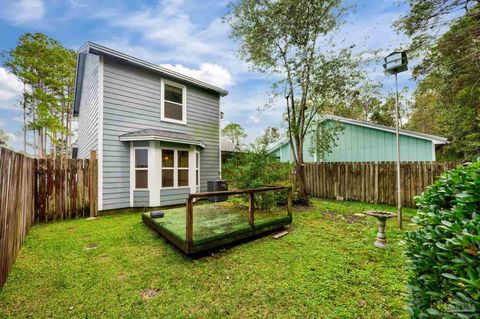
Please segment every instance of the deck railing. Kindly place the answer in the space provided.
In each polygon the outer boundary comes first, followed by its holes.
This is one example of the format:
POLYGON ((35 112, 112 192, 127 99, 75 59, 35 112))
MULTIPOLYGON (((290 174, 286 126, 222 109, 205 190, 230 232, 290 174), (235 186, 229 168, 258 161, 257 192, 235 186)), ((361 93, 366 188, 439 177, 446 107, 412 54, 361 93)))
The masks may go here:
POLYGON ((255 189, 250 189, 226 191, 202 192, 189 194, 189 195, 186 201, 186 240, 189 251, 192 247, 193 243, 193 200, 198 199, 207 198, 211 196, 232 195, 236 195, 249 194, 249 223, 252 228, 256 227, 255 226, 254 216, 255 208, 254 202, 256 193, 261 193, 271 191, 288 190, 287 199, 287 211, 289 216, 292 217, 292 205, 293 191, 291 186, 276 186, 272 187, 268 187, 255 189))

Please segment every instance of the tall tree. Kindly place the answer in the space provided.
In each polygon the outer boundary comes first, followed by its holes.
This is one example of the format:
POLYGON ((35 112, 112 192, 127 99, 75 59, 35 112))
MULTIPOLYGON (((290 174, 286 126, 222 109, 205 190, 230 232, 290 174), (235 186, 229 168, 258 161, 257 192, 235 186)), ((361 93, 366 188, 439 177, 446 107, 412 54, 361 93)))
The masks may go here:
MULTIPOLYGON (((456 20, 450 21, 449 30, 427 47, 425 57, 415 69, 413 75, 420 82, 414 94, 413 113, 408 124, 409 128, 427 133, 441 135, 447 137, 450 143, 443 148, 439 158, 471 160, 480 157, 480 8, 477 1, 439 1, 446 9, 436 15, 438 20, 444 21, 446 16, 451 15, 454 9, 458 9, 456 20)), ((402 18, 406 21, 419 21, 416 25, 424 25, 430 20, 422 17, 434 14, 429 11, 423 13, 414 11, 414 6, 409 16, 402 18)), ((409 24, 404 24, 405 31, 410 33, 409 24)), ((420 36, 424 33, 418 32, 415 36, 420 36)), ((435 25, 436 19, 429 23, 435 25)))
POLYGON ((279 80, 273 84, 274 93, 286 96, 287 131, 291 148, 293 152, 299 190, 299 200, 305 204, 309 203, 305 177, 303 151, 305 138, 315 125, 319 114, 328 106, 345 97, 356 78, 353 73, 355 69, 350 49, 339 50, 329 42, 331 33, 336 30, 345 11, 340 0, 240 0, 230 4, 231 12, 227 19, 232 28, 232 37, 240 41, 239 55, 257 71, 274 73, 279 80))
POLYGON ((58 153, 63 157, 66 153, 64 139, 70 140, 71 132, 71 113, 73 97, 73 87, 75 67, 75 52, 65 48, 57 41, 40 33, 26 33, 19 38, 16 48, 2 53, 6 58, 4 65, 23 82, 25 88, 21 105, 29 128, 33 130, 38 137, 39 143, 36 154, 41 157, 46 155, 48 141, 52 149, 50 150, 51 156, 55 157, 58 153), (56 145, 60 145, 59 150, 56 145))
POLYGON ((247 137, 247 133, 246 135, 244 128, 240 125, 235 123, 228 123, 221 131, 222 136, 223 136, 233 143, 236 150, 240 150, 243 139, 247 137))
POLYGON ((262 147, 266 148, 271 144, 278 142, 280 138, 280 133, 277 127, 267 127, 263 132, 261 136, 257 138, 256 143, 260 145, 262 147))
POLYGON ((423 57, 425 53, 429 51, 432 46, 435 46, 445 29, 450 27, 452 23, 457 18, 468 12, 479 3, 477 0, 433 0, 429 1, 421 0, 408 0, 410 8, 409 12, 394 23, 398 30, 402 31, 407 35, 412 38, 412 42, 409 48, 409 53, 415 57, 423 57))

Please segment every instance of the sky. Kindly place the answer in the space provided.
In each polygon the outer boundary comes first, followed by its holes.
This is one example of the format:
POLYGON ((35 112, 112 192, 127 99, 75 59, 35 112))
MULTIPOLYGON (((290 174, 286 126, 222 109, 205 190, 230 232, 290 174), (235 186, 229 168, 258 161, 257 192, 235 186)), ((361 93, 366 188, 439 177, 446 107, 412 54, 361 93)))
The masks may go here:
MULTIPOLYGON (((0 51, 9 50, 15 47, 19 36, 27 32, 41 32, 59 41, 65 46, 76 50, 89 40, 145 60, 153 62, 229 90, 228 96, 221 99, 221 109, 224 114, 222 126, 231 123, 238 123, 246 130, 248 143, 261 135, 267 126, 284 127, 282 116, 285 109, 284 99, 278 99, 266 110, 259 112, 269 100, 273 76, 252 71, 250 66, 240 60, 236 52, 238 44, 230 38, 230 27, 221 20, 228 11, 228 0, 222 0, 110 1, 86 0, 0 0, 2 9, 0 13, 0 51)), ((408 42, 407 38, 393 29, 392 23, 407 11, 408 7, 395 0, 388 1, 378 0, 348 0, 347 4, 355 8, 350 9, 341 28, 335 36, 335 40, 341 46, 355 45, 355 50, 378 50, 385 55, 408 42)), ((23 149, 22 115, 18 105, 18 99, 23 88, 16 78, 6 70, 0 57, 0 127, 9 135, 9 145, 18 150, 23 149)), ((380 62, 368 64, 369 78, 383 82, 386 93, 394 87, 393 77, 385 76, 380 62)), ((399 87, 408 87, 411 93, 415 87, 409 71, 399 75, 399 87)))

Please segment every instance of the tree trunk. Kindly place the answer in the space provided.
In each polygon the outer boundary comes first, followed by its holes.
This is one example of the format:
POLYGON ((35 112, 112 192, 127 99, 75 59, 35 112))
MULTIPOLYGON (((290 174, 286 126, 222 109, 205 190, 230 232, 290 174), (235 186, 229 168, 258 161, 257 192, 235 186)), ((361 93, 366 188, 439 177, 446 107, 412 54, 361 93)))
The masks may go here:
POLYGON ((309 205, 309 196, 307 188, 305 171, 305 167, 303 163, 301 164, 297 164, 295 168, 296 172, 296 177, 298 189, 298 200, 299 204, 304 205, 309 205))

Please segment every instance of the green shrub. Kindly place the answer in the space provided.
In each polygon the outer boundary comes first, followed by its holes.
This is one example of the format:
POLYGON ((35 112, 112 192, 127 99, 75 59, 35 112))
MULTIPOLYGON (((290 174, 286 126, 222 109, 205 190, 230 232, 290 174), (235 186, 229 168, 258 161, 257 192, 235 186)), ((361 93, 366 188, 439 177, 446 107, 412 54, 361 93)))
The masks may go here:
POLYGON ((419 208, 414 222, 419 228, 406 234, 406 254, 409 259, 412 272, 409 282, 410 296, 410 311, 413 318, 480 318, 480 161, 465 167, 459 167, 444 174, 423 194, 415 199, 419 208))
MULTIPOLYGON (((236 154, 231 158, 226 163, 222 165, 222 177, 227 180, 231 187, 239 189, 261 188, 261 187, 286 185, 290 185, 289 178, 291 170, 290 164, 282 163, 267 151, 265 147, 253 147, 246 152, 236 154)), ((266 193, 255 194, 255 204, 261 209, 268 212, 279 203, 286 200, 286 192, 264 192, 266 193)))

